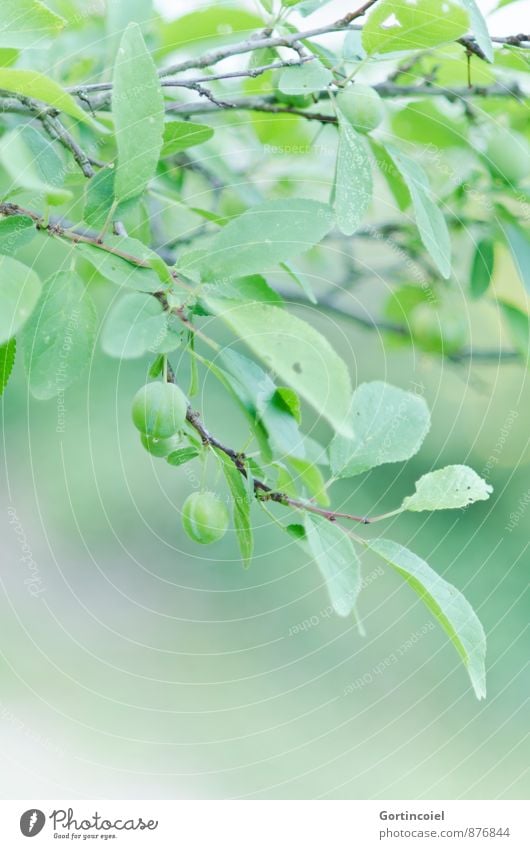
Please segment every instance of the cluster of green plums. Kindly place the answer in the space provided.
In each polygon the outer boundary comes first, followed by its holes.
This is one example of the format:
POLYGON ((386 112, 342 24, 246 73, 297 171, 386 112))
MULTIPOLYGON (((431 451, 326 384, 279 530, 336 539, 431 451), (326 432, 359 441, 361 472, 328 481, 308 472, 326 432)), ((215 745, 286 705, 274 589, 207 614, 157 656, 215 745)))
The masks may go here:
MULTIPOLYGON (((140 431, 142 444, 148 452, 157 457, 166 457, 178 448, 181 440, 181 434, 185 425, 188 403, 186 397, 180 388, 173 383, 162 381, 153 381, 140 388, 134 397, 132 405, 132 419, 135 426, 140 431)), ((223 537, 228 527, 229 517, 227 507, 214 493, 201 491, 192 493, 185 501, 182 510, 182 523, 184 530, 193 541, 202 544, 209 544, 217 541, 223 537)))

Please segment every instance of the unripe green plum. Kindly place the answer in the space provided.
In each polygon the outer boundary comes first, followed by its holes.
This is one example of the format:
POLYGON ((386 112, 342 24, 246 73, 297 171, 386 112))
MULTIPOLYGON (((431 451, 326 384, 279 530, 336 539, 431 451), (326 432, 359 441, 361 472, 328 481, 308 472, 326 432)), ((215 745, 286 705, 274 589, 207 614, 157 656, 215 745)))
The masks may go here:
POLYGON ((337 104, 342 113, 355 129, 365 133, 369 132, 379 126, 385 115, 384 105, 377 91, 368 85, 354 84, 338 93, 336 98, 337 104))
POLYGON ((175 435, 184 425, 187 408, 187 401, 185 395, 175 384, 157 381, 146 384, 134 396, 132 407, 132 415, 133 423, 139 431, 152 439, 166 439, 175 435))
POLYGON ((487 141, 486 156, 488 167, 493 174, 507 182, 517 184, 530 173, 530 146, 525 137, 514 131, 504 128, 491 133, 487 141))
POLYGON ((456 306, 438 309, 427 303, 422 303, 413 309, 409 317, 410 327, 414 342, 424 351, 442 353, 447 355, 458 352, 467 343, 467 323, 465 314, 457 310, 456 306))
POLYGON ((215 494, 208 492, 193 492, 185 501, 182 510, 182 525, 187 535, 194 541, 201 544, 210 544, 219 540, 224 536, 229 522, 229 516, 227 508, 223 502, 219 500, 215 494))
POLYGON ((178 436, 173 436, 165 439, 153 438, 143 433, 141 435, 141 442, 145 449, 151 454, 156 457, 162 458, 168 456, 173 451, 177 450, 180 444, 180 440, 178 436))

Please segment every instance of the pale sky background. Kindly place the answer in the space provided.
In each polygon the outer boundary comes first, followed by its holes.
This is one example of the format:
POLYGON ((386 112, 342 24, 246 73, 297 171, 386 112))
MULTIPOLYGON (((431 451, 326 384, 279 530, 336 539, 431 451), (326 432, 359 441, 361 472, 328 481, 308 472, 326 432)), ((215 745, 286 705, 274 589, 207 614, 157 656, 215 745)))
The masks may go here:
MULTIPOLYGON (((499 0, 477 0, 479 6, 488 17, 487 21, 491 35, 502 35, 515 34, 530 31, 530 0, 519 0, 496 12, 489 14, 498 4, 499 0)), ((303 22, 303 28, 310 28, 330 21, 353 9, 360 4, 362 0, 334 0, 306 19, 293 14, 291 18, 294 24, 298 21, 303 22)), ((199 9, 214 5, 223 5, 201 0, 155 0, 155 5, 165 17, 172 19, 195 9, 199 9)), ((237 4, 252 9, 258 9, 263 12, 258 0, 246 0, 237 4)))

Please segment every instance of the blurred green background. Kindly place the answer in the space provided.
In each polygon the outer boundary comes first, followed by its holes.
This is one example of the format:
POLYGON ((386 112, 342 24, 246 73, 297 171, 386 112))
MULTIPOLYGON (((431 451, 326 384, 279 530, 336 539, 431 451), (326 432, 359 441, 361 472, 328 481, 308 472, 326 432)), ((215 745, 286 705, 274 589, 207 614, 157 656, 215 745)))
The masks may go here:
MULTIPOLYGON (((376 530, 411 546, 465 593, 478 612, 488 635, 488 699, 478 704, 454 649, 412 591, 372 556, 362 556, 366 585, 359 605, 367 635, 361 639, 353 622, 332 616, 318 570, 256 505, 257 555, 249 571, 241 569, 233 533, 212 548, 200 549, 183 536, 178 509, 199 478, 196 466, 175 469, 143 452, 129 418, 130 398, 146 374, 147 360, 120 365, 98 353, 84 382, 65 394, 64 433, 57 433, 58 402, 38 403, 28 398, 21 361, 3 401, 4 450, 1 516, 2 608, 1 612, 0 703, 3 762, 1 790, 4 797, 187 798, 525 798, 529 788, 524 742, 527 728, 528 570, 528 447, 529 393, 527 372, 519 365, 452 364, 410 350, 385 348, 379 335, 313 312, 313 318, 350 364, 356 383, 376 377, 424 393, 433 411, 433 428, 417 458, 404 466, 389 466, 335 486, 334 504, 359 513, 391 510, 426 469, 449 462, 468 462, 494 485, 494 497, 465 511, 405 515, 376 530), (520 512, 520 520, 510 529, 510 514, 520 512)), ((220 386, 206 378, 195 402, 210 429, 233 446, 242 445, 248 431, 220 386)), ((330 432, 318 424, 313 434, 326 442, 330 432)), ((355 289, 355 303, 363 302, 363 292, 355 289)))

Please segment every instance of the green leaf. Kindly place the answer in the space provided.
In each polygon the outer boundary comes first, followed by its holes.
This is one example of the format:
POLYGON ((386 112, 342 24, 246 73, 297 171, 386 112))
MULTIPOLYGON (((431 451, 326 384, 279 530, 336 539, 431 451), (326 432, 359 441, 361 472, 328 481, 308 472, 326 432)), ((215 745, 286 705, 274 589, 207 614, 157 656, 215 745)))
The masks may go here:
POLYGON ((367 547, 388 562, 409 584, 419 596, 436 618, 456 648, 466 668, 476 696, 479 700, 486 697, 485 669, 486 639, 482 626, 470 604, 460 592, 429 567, 425 561, 400 544, 380 537, 366 543, 367 547))
POLYGON ((0 396, 3 394, 11 374, 14 365, 16 353, 16 341, 14 337, 0 347, 0 396))
POLYGON ((211 240, 207 254, 199 256, 195 265, 206 280, 213 281, 265 272, 279 263, 287 261, 313 247, 331 230, 333 223, 331 212, 328 206, 311 200, 293 198, 267 201, 248 210, 233 220, 211 240))
POLYGON ((272 451, 279 456, 287 455, 305 458, 305 451, 302 436, 298 428, 296 419, 271 378, 255 363, 237 352, 228 348, 221 354, 221 361, 230 378, 229 386, 241 401, 252 421, 261 427, 272 451))
POLYGON ((195 49, 200 42, 207 39, 226 40, 238 39, 240 35, 266 25, 263 18, 245 10, 223 4, 222 6, 215 4, 199 10, 195 10, 163 25, 161 29, 161 53, 168 53, 180 48, 195 49))
POLYGON ((346 235, 351 235, 358 229, 369 206, 373 192, 371 166, 366 142, 354 129, 349 121, 338 110, 339 130, 339 142, 334 193, 334 206, 338 229, 346 235))
POLYGON ((254 542, 250 517, 251 499, 249 489, 244 478, 231 459, 220 450, 214 449, 215 453, 221 462, 224 474, 231 494, 233 507, 233 518, 244 567, 248 567, 252 558, 254 542))
POLYGON ((82 122, 93 123, 92 119, 60 85, 48 77, 36 71, 22 69, 0 68, 0 89, 19 94, 41 101, 82 122))
POLYGON ((513 260, 526 291, 530 293, 530 239, 527 233, 520 227, 515 224, 507 224, 504 229, 508 244, 513 260))
POLYGON ((333 609, 339 616, 346 617, 353 611, 361 588, 361 577, 360 562, 351 540, 344 529, 324 518, 306 514, 304 521, 307 542, 311 553, 325 581, 333 609))
POLYGON ((392 120, 392 129, 395 135, 404 140, 427 145, 432 145, 435 138, 436 148, 446 148, 467 145, 468 123, 464 116, 453 115, 441 110, 433 100, 428 98, 409 103, 406 107, 394 113, 392 120))
POLYGON ((303 291, 310 303, 316 304, 317 300, 308 277, 305 273, 300 272, 289 264, 285 263, 280 263, 280 266, 289 276, 303 291))
POLYGON ((72 198, 71 192, 63 188, 65 172, 64 164, 51 141, 43 136, 31 126, 27 125, 6 132, 0 139, 0 161, 13 181, 14 187, 19 187, 43 195, 49 204, 61 204, 72 198))
POLYGON ((42 41, 56 36, 64 26, 65 20, 57 15, 42 3, 37 0, 0 0, 0 46, 12 48, 38 47, 42 41))
POLYGON ((390 156, 383 146, 370 137, 368 140, 370 144, 376 162, 400 210, 403 211, 408 208, 411 202, 411 196, 406 184, 390 156))
POLYGON ((309 496, 315 499, 317 503, 323 506, 329 506, 330 500, 326 488, 326 483, 318 466, 305 459, 298 459, 294 457, 289 457, 289 463, 296 473, 295 481, 298 485, 302 484, 307 489, 309 496))
POLYGON ((419 511, 462 508, 477 501, 487 500, 493 488, 472 469, 464 465, 451 465, 423 475, 416 483, 414 494, 405 498, 402 503, 402 509, 412 511, 419 511))
POLYGON ((190 147, 202 144, 214 136, 214 129, 206 125, 183 121, 169 121, 164 124, 163 135, 163 145, 161 153, 161 157, 166 157, 182 151, 190 147))
POLYGON ((367 54, 384 53, 406 50, 418 50, 453 41, 462 36, 469 30, 469 15, 458 5, 450 0, 394 0, 382 0, 371 12, 362 30, 362 43, 367 54))
POLYGON ((190 461, 198 456, 199 452, 194 448, 190 447, 186 447, 172 452, 166 457, 168 463, 173 466, 180 466, 190 461))
POLYGON ((430 428, 430 414, 425 400, 420 396, 379 381, 360 384, 354 392, 349 416, 354 437, 350 440, 336 434, 330 446, 330 461, 333 474, 338 478, 354 476, 382 464, 405 461, 417 453, 430 428))
POLYGON ((52 398, 75 382, 86 368, 92 355, 96 328, 96 315, 94 306, 81 279, 72 271, 56 273, 44 283, 39 301, 22 334, 25 367, 28 375, 30 390, 35 397, 43 400, 52 398))
POLYGON ((278 88, 282 92, 289 95, 302 95, 320 91, 326 88, 333 79, 333 73, 323 66, 321 62, 316 59, 307 63, 284 68, 280 75, 278 83, 278 88))
POLYGON ((90 226, 101 230, 106 222, 114 202, 114 188, 115 170, 112 168, 103 168, 87 182, 85 193, 85 201, 83 215, 84 221, 90 226))
POLYGON ((494 59, 494 54, 493 45, 483 13, 475 0, 458 0, 469 14, 471 29, 475 37, 477 44, 484 54, 488 62, 493 63, 494 59))
POLYGON ((511 304, 499 302, 502 313, 509 330, 510 336, 514 345, 526 362, 530 362, 530 318, 528 314, 511 304))
POLYGON ((451 248, 449 232, 443 214, 432 198, 432 193, 427 176, 420 165, 392 145, 387 144, 386 149, 400 172, 410 192, 414 208, 417 226, 423 243, 436 265, 441 275, 446 279, 450 277, 451 271, 451 248))
POLYGON ((487 238, 480 241, 476 248, 472 263, 470 279, 470 289, 472 298, 479 298, 486 292, 490 284, 493 272, 494 264, 494 242, 487 238))
MULTIPOLYGON (((106 236, 105 244, 115 250, 123 252, 124 256, 119 256, 107 250, 102 246, 86 243, 79 243, 72 248, 78 255, 89 261, 94 268, 105 278, 119 286, 143 292, 158 292, 161 288, 159 276, 152 269, 138 266, 123 257, 129 255, 134 256, 138 254, 126 249, 137 241, 135 240, 106 236)), ((147 250, 141 243, 137 244, 147 250)))
POLYGON ((339 432, 350 435, 350 424, 346 420, 351 392, 350 378, 345 364, 330 345, 326 338, 304 321, 276 307, 260 303, 241 304, 230 300, 216 299, 210 296, 207 300, 208 307, 271 369, 289 386, 311 405, 339 432))
POLYGON ((41 283, 36 273, 24 264, 8 256, 0 256, 0 344, 7 342, 19 331, 28 319, 35 308, 41 292, 41 283))
POLYGON ((113 78, 112 106, 118 155, 115 179, 115 199, 120 202, 140 196, 155 173, 162 147, 164 126, 164 105, 160 82, 155 65, 145 45, 139 25, 133 23, 128 25, 122 37, 115 64, 113 78))
POLYGON ((119 299, 113 306, 109 312, 101 333, 101 342, 104 352, 110 356, 122 359, 132 359, 140 357, 149 352, 157 352, 166 337, 167 331, 167 317, 162 305, 157 299, 148 294, 138 293, 130 293, 119 299))
POLYGON ((37 231, 35 222, 27 216, 23 215, 14 215, 0 219, 0 254, 12 256, 16 256, 19 250, 30 242, 35 236, 37 231))
POLYGON ((281 296, 270 287, 265 279, 260 274, 255 274, 244 277, 233 279, 228 279, 220 283, 213 285, 206 284, 203 290, 205 294, 212 293, 213 297, 218 296, 245 301, 258 301, 275 305, 279 307, 283 306, 284 302, 281 296))

